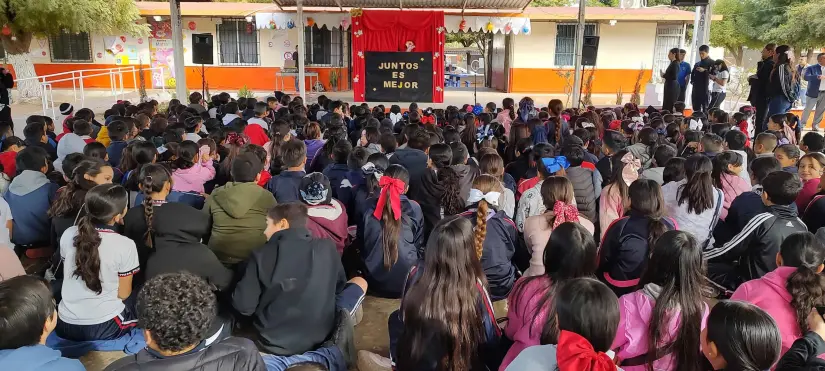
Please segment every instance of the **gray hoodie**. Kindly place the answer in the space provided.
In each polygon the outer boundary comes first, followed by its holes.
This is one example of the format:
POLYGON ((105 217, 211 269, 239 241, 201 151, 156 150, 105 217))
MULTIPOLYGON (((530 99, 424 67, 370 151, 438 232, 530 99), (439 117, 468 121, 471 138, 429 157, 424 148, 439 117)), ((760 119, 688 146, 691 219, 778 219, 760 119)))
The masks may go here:
POLYGON ((648 146, 642 143, 636 143, 626 148, 629 152, 633 154, 636 158, 640 160, 642 166, 642 170, 646 170, 652 166, 653 158, 649 152, 648 146))

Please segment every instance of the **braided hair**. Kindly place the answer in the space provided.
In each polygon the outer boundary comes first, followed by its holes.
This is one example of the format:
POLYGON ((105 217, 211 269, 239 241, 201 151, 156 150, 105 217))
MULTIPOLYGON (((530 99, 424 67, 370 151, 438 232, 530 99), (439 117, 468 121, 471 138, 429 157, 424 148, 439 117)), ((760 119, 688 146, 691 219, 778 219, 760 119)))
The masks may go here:
POLYGON ((148 248, 153 248, 153 243, 152 237, 153 231, 153 213, 154 199, 150 196, 154 193, 158 193, 171 190, 172 186, 171 181, 171 174, 167 167, 157 164, 149 164, 142 168, 138 177, 139 181, 139 187, 144 196, 142 205, 144 209, 145 221, 147 229, 143 237, 145 244, 148 248), (166 186, 168 183, 168 189, 166 186))

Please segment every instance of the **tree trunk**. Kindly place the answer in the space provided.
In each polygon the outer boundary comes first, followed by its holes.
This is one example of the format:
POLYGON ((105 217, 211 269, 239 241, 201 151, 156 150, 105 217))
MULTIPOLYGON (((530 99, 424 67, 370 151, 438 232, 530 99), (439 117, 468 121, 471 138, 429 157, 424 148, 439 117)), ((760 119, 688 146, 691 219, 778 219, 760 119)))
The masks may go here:
POLYGON ((741 45, 732 50, 731 51, 734 57, 736 66, 742 66, 743 63, 744 49, 741 45))
POLYGON ((817 62, 817 53, 814 52, 814 48, 811 48, 807 49, 807 62, 809 65, 818 63, 817 62))
POLYGON ((41 97, 41 87, 39 82, 35 79, 20 81, 21 80, 37 76, 34 67, 29 51, 32 40, 32 33, 19 33, 10 35, 0 35, 0 40, 7 54, 7 59, 14 69, 15 84, 21 100, 23 100, 41 97), (11 37, 15 37, 14 41, 11 37))

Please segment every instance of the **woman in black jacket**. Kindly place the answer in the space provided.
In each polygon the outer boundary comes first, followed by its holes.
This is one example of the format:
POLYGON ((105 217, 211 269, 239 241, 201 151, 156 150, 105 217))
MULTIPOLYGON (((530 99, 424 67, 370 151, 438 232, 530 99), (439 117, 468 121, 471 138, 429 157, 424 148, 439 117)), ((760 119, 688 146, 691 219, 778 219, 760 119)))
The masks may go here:
POLYGON ((680 66, 680 62, 678 57, 679 53, 679 48, 674 48, 669 51, 668 56, 670 63, 666 70, 661 75, 664 80, 664 92, 662 110, 665 110, 672 113, 674 104, 678 98, 681 89, 678 80, 677 82, 680 66))

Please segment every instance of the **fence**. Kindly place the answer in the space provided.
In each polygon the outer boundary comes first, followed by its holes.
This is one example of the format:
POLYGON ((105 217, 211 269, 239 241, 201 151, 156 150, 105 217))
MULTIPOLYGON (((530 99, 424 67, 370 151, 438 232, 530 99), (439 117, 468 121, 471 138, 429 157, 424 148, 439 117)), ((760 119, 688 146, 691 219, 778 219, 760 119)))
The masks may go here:
MULTIPOLYGON (((115 101, 125 98, 126 91, 124 89, 124 74, 131 74, 134 89, 135 93, 139 90, 137 73, 139 72, 135 66, 122 67, 103 69, 91 69, 71 71, 47 75, 26 78, 16 80, 17 85, 23 81, 36 80, 39 84, 43 115, 48 115, 51 110, 51 117, 56 119, 57 115, 54 99, 54 84, 71 82, 74 100, 79 101, 81 107, 85 104, 86 92, 84 85, 84 80, 91 78, 105 76, 109 76, 109 88, 115 101)), ((166 72, 163 67, 155 67, 151 68, 143 68, 143 72, 151 72, 157 70, 160 76, 160 81, 164 83, 166 72)), ((164 94, 166 91, 165 84, 161 83, 164 94)))

